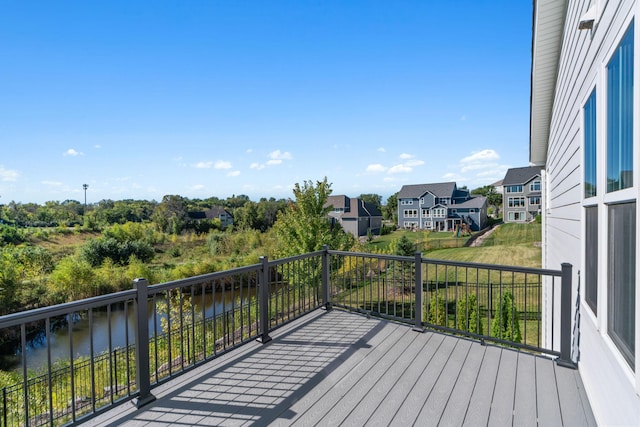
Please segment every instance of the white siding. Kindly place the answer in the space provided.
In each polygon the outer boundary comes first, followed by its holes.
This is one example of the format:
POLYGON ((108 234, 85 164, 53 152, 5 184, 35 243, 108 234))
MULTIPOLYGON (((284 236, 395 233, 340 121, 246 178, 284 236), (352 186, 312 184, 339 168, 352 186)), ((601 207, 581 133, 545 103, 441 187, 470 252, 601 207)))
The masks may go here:
MULTIPOLYGON (((583 183, 582 156, 582 106, 594 87, 598 88, 597 103, 604 106, 604 72, 607 61, 627 27, 632 15, 640 11, 640 2, 632 0, 570 0, 568 6, 551 121, 546 166, 543 180, 544 190, 549 192, 544 197, 543 264, 545 268, 559 269, 562 262, 568 262, 574 265, 574 288, 579 282, 578 272, 583 270, 583 249, 582 245, 584 230, 582 201, 583 183), (595 31, 578 30, 579 19, 595 1, 600 4, 602 13, 595 31)), ((602 328, 602 313, 597 319, 583 301, 581 305, 580 371, 598 423, 602 425, 640 425, 640 375, 631 371, 617 353, 615 347, 606 335, 606 328, 602 328)), ((638 78, 640 42, 638 38, 640 22, 636 22, 635 55, 635 91, 640 87, 638 78)), ((601 208, 599 218, 601 232, 600 246, 606 245, 606 212, 601 208)), ((598 144, 600 148, 604 142, 604 122, 598 117, 598 144)), ((636 124, 634 140, 634 154, 637 158, 640 147, 636 124)), ((638 165, 636 160, 634 173, 635 183, 633 197, 637 199, 638 165)), ((600 253, 600 270, 606 271, 606 253, 600 253)), ((606 275, 600 274, 600 289, 606 289, 606 275)), ((634 114, 637 120, 640 109, 637 94, 634 114)), ((606 294, 597 301, 600 307, 604 306, 606 294)), ((636 305, 636 330, 639 324, 638 305, 636 305)), ((604 194, 600 178, 598 192, 604 194)), ((636 360, 638 360, 638 343, 636 339, 636 360)), ((603 149, 599 149, 599 156, 603 156, 603 149)), ((574 290, 574 300, 578 297, 574 290)), ((636 362, 636 372, 640 367, 636 362)))

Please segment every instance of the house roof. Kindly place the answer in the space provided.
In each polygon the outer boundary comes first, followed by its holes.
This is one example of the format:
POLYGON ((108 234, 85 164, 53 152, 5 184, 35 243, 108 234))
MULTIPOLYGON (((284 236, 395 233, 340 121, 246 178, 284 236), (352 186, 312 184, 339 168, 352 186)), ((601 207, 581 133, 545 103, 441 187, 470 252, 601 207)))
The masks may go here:
POLYGON ((420 184, 412 185, 404 185, 399 192, 397 198, 419 198, 428 192, 437 197, 453 197, 454 190, 456 187, 456 182, 447 182, 443 183, 420 184))
POLYGON ((342 195, 328 197, 325 206, 332 206, 336 209, 344 208, 344 212, 337 216, 343 218, 375 217, 380 217, 383 215, 376 206, 361 199, 357 198, 352 198, 342 195))
POLYGON ((528 167, 512 168, 508 170, 503 181, 503 186, 525 184, 535 177, 540 176, 541 170, 541 166, 530 166, 528 167))
POLYGON ((551 115, 554 99, 557 73, 563 37, 563 32, 567 10, 567 0, 534 0, 532 50, 531 80, 530 145, 530 162, 535 165, 544 166, 546 162, 551 115))
POLYGON ((483 208, 486 204, 487 199, 483 196, 476 196, 462 203, 457 203, 459 204, 449 206, 449 207, 454 208, 475 208, 479 209, 483 208))

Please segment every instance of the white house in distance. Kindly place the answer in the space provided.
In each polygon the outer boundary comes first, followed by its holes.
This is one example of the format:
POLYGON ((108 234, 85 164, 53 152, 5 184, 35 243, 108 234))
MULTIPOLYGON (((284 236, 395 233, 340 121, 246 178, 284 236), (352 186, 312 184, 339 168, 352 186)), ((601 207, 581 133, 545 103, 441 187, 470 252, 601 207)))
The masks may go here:
POLYGON ((563 261, 573 264, 573 299, 578 302, 580 312, 574 330, 579 330, 579 352, 576 356, 583 382, 598 424, 603 425, 640 425, 640 326, 637 266, 639 262, 638 235, 640 217, 636 206, 639 193, 640 147, 640 24, 640 0, 535 0, 534 4, 530 148, 530 163, 542 166, 543 267, 557 269, 563 261))

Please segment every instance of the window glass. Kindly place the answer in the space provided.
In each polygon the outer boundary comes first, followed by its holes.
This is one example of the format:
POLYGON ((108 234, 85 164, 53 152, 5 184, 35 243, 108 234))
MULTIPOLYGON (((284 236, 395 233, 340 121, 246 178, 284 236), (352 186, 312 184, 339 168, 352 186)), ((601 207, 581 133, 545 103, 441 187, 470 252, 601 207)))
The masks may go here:
POLYGON ((585 220, 586 224, 585 237, 585 300, 595 315, 597 315, 597 298, 598 254, 598 210, 597 206, 593 206, 585 208, 585 220))
POLYGON ((623 38, 607 66, 607 192, 616 191, 633 186, 633 72, 633 29, 634 25, 632 24, 623 38))
POLYGON ((594 89, 584 107, 584 198, 595 197, 597 193, 596 172, 596 97, 596 93, 594 89))
POLYGON ((634 368, 635 354, 635 262, 636 222, 636 202, 609 206, 608 238, 608 331, 610 336, 632 368, 634 368))

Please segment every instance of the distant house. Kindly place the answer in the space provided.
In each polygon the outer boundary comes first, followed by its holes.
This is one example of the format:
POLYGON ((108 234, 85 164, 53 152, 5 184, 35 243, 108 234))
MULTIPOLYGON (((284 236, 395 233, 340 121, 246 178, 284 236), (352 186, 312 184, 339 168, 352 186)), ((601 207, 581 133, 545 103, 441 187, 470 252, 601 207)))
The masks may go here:
POLYGON ((503 194, 503 180, 499 180, 491 184, 491 185, 494 189, 495 192, 499 194, 503 194))
POLYGON ((504 222, 531 222, 541 211, 541 168, 538 166, 514 168, 508 170, 502 182, 503 192, 503 218, 504 222))
POLYGON ((233 217, 227 210, 222 207, 214 207, 205 211, 197 211, 189 212, 188 215, 191 220, 199 221, 209 219, 219 219, 221 223, 222 229, 233 225, 233 217))
POLYGON ((408 229, 421 229, 439 231, 454 230, 458 226, 465 224, 474 232, 483 229, 487 223, 487 201, 485 196, 471 196, 467 189, 458 189, 455 182, 440 183, 409 185, 403 186, 398 194, 398 227, 408 229))
POLYGON ((331 206, 332 210, 329 213, 330 218, 341 225, 345 231, 350 233, 357 238, 367 236, 369 229, 372 234, 380 234, 380 230, 382 225, 382 214, 376 206, 361 199, 357 198, 350 198, 344 195, 337 195, 335 196, 329 196, 325 206, 331 206))

